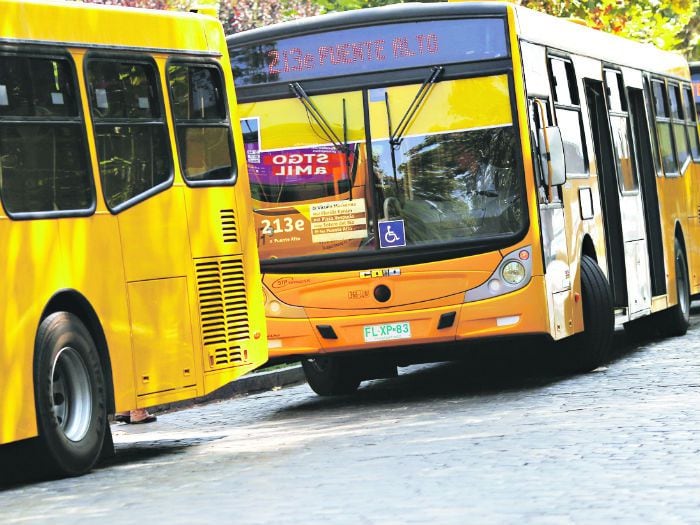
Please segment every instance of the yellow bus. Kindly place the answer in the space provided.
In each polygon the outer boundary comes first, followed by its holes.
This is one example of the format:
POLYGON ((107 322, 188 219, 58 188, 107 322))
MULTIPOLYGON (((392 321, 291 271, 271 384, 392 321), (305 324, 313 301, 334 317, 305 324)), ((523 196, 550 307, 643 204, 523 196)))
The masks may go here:
POLYGON ((593 370, 608 357, 615 324, 637 331, 652 323, 665 334, 683 334, 688 327, 690 295, 700 292, 700 188, 700 152, 688 65, 681 57, 508 3, 452 3, 398 5, 341 13, 272 26, 227 37, 240 107, 263 277, 271 361, 301 359, 310 386, 321 395, 352 393, 363 379, 388 376, 412 360, 439 360, 442 347, 466 349, 476 339, 539 334, 563 343, 555 346, 569 371, 593 370))
POLYGON ((93 467, 105 442, 111 443, 107 416, 120 411, 202 396, 262 364, 267 359, 266 332, 257 248, 248 205, 249 191, 234 92, 223 29, 215 19, 195 13, 171 13, 71 3, 3 0, 0 6, 0 230, 5 256, 1 259, 4 284, 0 289, 0 445, 29 439, 0 449, 9 454, 21 445, 35 463, 58 475, 77 475, 93 467))

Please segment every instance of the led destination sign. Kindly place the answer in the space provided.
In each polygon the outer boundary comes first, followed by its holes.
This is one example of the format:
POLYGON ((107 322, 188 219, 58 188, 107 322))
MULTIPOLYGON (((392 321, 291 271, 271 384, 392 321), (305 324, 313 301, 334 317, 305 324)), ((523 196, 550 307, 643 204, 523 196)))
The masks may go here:
POLYGON ((508 56, 504 20, 495 18, 481 18, 402 23, 348 29, 300 36, 234 49, 231 59, 237 87, 260 83, 287 82, 319 77, 329 77, 370 72, 501 58, 508 56))

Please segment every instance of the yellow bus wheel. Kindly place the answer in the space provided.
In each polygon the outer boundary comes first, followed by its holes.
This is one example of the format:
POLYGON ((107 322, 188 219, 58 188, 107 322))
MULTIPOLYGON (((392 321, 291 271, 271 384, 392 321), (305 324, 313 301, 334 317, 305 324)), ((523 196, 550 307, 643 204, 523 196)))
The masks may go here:
POLYGON ((656 314, 656 323, 662 336, 681 336, 686 333, 689 326, 690 306, 690 290, 687 265, 685 254, 680 242, 676 237, 674 248, 675 272, 676 276, 677 304, 670 308, 656 314))
POLYGON ((599 366, 609 358, 614 332, 614 318, 612 293, 606 277, 594 259, 584 254, 581 261, 581 291, 584 322, 584 331, 566 340, 562 354, 563 362, 563 367, 566 371, 578 373, 591 371, 599 366))
POLYGON ((35 349, 34 376, 36 411, 39 430, 38 448, 41 459, 47 467, 46 475, 54 476, 72 476, 84 473, 91 469, 99 457, 108 427, 106 421, 107 414, 105 381, 98 353, 91 335, 79 318, 69 312, 58 312, 48 316, 41 324, 38 330, 35 349))

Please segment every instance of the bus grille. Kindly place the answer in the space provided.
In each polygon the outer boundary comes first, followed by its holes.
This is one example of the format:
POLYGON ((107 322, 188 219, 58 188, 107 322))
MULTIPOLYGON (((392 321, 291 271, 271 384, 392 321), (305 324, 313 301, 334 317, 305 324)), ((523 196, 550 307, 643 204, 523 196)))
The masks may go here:
POLYGON ((247 302, 242 257, 224 257, 220 258, 196 261, 195 265, 200 311, 202 341, 205 354, 205 365, 210 369, 224 368, 245 361, 241 346, 243 342, 249 338, 249 325, 247 311, 247 302))
POLYGON ((222 235, 224 243, 233 243, 237 242, 237 230, 236 226, 235 213, 233 209, 220 210, 221 225, 222 227, 222 235))

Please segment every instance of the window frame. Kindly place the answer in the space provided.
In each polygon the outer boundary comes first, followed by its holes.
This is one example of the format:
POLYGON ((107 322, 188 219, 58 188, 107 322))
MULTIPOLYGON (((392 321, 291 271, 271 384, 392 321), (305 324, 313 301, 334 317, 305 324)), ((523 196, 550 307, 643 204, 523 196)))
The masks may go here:
POLYGON ((679 160, 677 155, 677 151, 670 112, 670 104, 666 82, 665 78, 657 76, 651 76, 649 80, 651 101, 654 121, 654 132, 656 136, 658 153, 660 157, 660 168, 666 178, 677 178, 683 176, 680 171, 679 160), (658 127, 659 123, 668 125, 670 131, 671 149, 674 156, 676 171, 671 172, 667 172, 664 166, 663 153, 661 149, 661 141, 659 140, 658 127), (654 84, 657 83, 663 86, 663 92, 665 109, 668 114, 667 116, 658 116, 655 96, 654 91, 654 84))
POLYGON ((686 110, 684 106, 682 85, 678 82, 674 81, 667 81, 667 91, 669 106, 669 115, 673 132, 674 140, 678 162, 679 173, 683 175, 692 161, 692 153, 690 147, 690 137, 688 136, 686 124, 687 120, 686 115, 686 110), (676 133, 676 126, 682 127, 682 136, 685 142, 686 154, 686 158, 682 166, 680 160, 680 151, 676 133), (673 113, 670 106, 671 102, 671 90, 676 90, 679 117, 674 117, 673 113))
POLYGON ((616 150, 617 146, 614 135, 613 137, 614 127, 612 121, 612 117, 625 118, 625 129, 629 154, 630 168, 635 184, 634 189, 625 189, 623 173, 618 172, 617 158, 615 158, 617 181, 620 194, 624 196, 638 195, 640 191, 640 183, 639 175, 636 163, 637 162, 633 132, 631 128, 631 117, 629 111, 629 102, 627 99, 627 90, 624 81, 624 77, 621 70, 613 66, 603 64, 602 72, 603 82, 606 92, 606 101, 608 105, 608 118, 611 135, 611 141, 616 150), (616 78, 617 89, 620 105, 620 109, 613 109, 611 106, 611 88, 608 84, 608 73, 612 73, 616 78))
POLYGON ((66 48, 60 48, 30 45, 22 47, 21 51, 17 46, 0 46, 0 56, 21 57, 51 60, 62 60, 67 63, 76 99, 77 115, 73 117, 53 117, 49 119, 37 117, 6 117, 0 116, 0 125, 4 122, 12 124, 37 123, 74 124, 80 126, 80 130, 83 140, 83 152, 85 163, 85 169, 89 185, 90 203, 89 207, 69 210, 59 210, 16 212, 10 212, 5 202, 4 192, 0 191, 0 202, 7 217, 16 220, 25 220, 72 217, 88 217, 95 213, 97 205, 97 196, 94 173, 88 135, 88 129, 84 107, 84 97, 79 83, 78 70, 74 57, 66 48))
POLYGON ((573 62, 570 57, 549 52, 546 58, 551 94, 551 99, 553 119, 554 124, 561 130, 559 123, 558 110, 561 110, 577 114, 582 158, 585 172, 581 173, 566 171, 566 178, 579 179, 586 179, 590 177, 590 159, 589 159, 581 105, 581 96, 573 62), (557 99, 556 85, 558 85, 552 65, 554 61, 558 61, 564 64, 565 71, 570 102, 562 102, 557 99))
POLYGON ((96 130, 97 126, 121 124, 125 126, 154 126, 161 123, 164 127, 167 150, 166 154, 169 167, 169 174, 166 180, 114 206, 110 206, 105 195, 102 174, 98 171, 102 187, 102 197, 107 208, 113 214, 117 214, 172 187, 174 180, 174 170, 173 147, 171 135, 172 129, 168 121, 167 114, 165 107, 164 92, 162 84, 162 73, 155 58, 151 55, 146 53, 108 53, 97 51, 89 51, 83 61, 83 72, 88 106, 90 113, 92 132, 95 145, 95 155, 99 170, 100 159, 97 151, 96 130), (91 63, 99 61, 134 64, 144 64, 153 68, 155 83, 155 94, 158 99, 160 114, 161 116, 159 122, 154 119, 130 120, 123 118, 96 119, 93 110, 91 95, 91 85, 89 81, 88 70, 91 63))
POLYGON ((224 70, 220 62, 216 60, 206 58, 182 57, 171 57, 166 61, 164 74, 172 122, 176 154, 181 176, 187 186, 192 187, 235 186, 239 180, 238 153, 235 142, 233 125, 224 70), (204 180, 200 181, 192 180, 185 176, 185 172, 178 135, 178 127, 196 127, 189 120, 182 124, 178 124, 178 120, 175 114, 174 97, 170 86, 168 69, 172 65, 203 67, 209 67, 217 71, 221 80, 222 98, 226 117, 225 121, 212 122, 205 126, 200 125, 199 127, 219 127, 224 125, 228 128, 229 144, 229 150, 231 157, 231 174, 229 178, 221 180, 204 180))
POLYGON ((685 123, 691 161, 696 163, 700 162, 700 136, 698 132, 698 116, 696 110, 692 87, 692 83, 680 82, 681 102, 685 118, 685 123), (697 148, 698 154, 693 156, 693 146, 691 136, 692 132, 695 140, 694 144, 697 148), (686 101, 690 102, 690 107, 686 107, 686 101))

